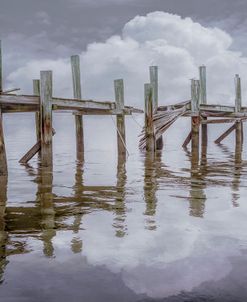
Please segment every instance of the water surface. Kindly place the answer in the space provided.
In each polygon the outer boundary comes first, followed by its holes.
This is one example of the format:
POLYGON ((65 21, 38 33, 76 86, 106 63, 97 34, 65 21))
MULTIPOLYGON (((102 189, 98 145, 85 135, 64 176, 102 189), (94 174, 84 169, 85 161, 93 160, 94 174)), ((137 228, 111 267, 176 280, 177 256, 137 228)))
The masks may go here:
POLYGON ((183 150, 180 146, 187 133, 180 129, 186 129, 187 122, 183 121, 169 131, 165 138, 165 149, 155 156, 139 152, 137 146, 137 135, 140 131, 132 119, 128 120, 127 136, 130 155, 125 159, 116 157, 116 134, 111 119, 100 118, 96 124, 89 118, 85 120, 86 145, 84 162, 75 161, 74 126, 72 116, 64 114, 55 117, 54 126, 57 132, 54 138, 54 169, 41 168, 38 158, 33 159, 28 166, 19 166, 18 161, 35 140, 33 117, 24 113, 5 117, 6 144, 8 155, 9 176, 0 180, 0 301, 157 301, 247 301, 247 234, 247 206, 246 199, 247 174, 246 145, 235 147, 234 134, 221 145, 216 145, 212 142, 226 127, 216 126, 209 129, 209 147, 200 149, 200 159, 194 157, 189 150, 183 150))

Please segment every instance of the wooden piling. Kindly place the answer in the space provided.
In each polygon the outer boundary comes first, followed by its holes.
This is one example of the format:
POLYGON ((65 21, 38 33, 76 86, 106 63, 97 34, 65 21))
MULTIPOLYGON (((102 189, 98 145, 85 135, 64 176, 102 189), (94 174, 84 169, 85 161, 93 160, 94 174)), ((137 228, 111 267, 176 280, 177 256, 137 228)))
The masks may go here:
POLYGON ((191 139, 191 146, 192 160, 194 165, 197 166, 199 159, 199 144, 200 134, 199 136, 200 130, 200 123, 199 108, 199 104, 200 84, 198 80, 191 80, 191 110, 192 114, 191 121, 191 130, 192 134, 191 139))
POLYGON ((147 138, 146 149, 146 151, 149 151, 154 152, 156 149, 155 137, 154 133, 153 116, 153 85, 151 84, 146 84, 144 85, 145 97, 145 129, 146 133, 145 134, 147 138))
MULTIPOLYGON (((235 77, 235 112, 239 113, 241 111, 242 105, 242 97, 241 84, 241 80, 238 74, 236 74, 235 77)), ((241 145, 242 144, 243 136, 243 125, 242 121, 238 121, 235 123, 236 127, 236 145, 239 144, 241 145)))
MULTIPOLYGON (((201 129, 201 162, 204 166, 206 164, 207 160, 207 153, 208 135, 208 131, 207 118, 205 117, 202 118, 201 129)), ((206 71, 206 67, 204 66, 200 66, 199 69, 199 80, 200 78, 199 87, 200 90, 199 95, 199 105, 202 104, 207 104, 207 92, 206 71)))
MULTIPOLYGON (((5 146, 4 140, 3 123, 3 119, 1 107, 0 108, 0 176, 4 176, 8 174, 7 167, 7 160, 5 146)), ((0 41, 0 94, 3 90, 2 73, 2 52, 1 39, 0 41)))
MULTIPOLYGON (((82 98, 81 87, 81 83, 80 62, 80 57, 77 55, 72 55, 71 58, 72 79, 73 83, 73 95, 75 99, 80 99, 82 98)), ((84 143, 83 122, 83 120, 82 115, 76 115, 75 113, 75 117, 76 137, 76 144, 77 156, 77 160, 82 161, 83 161, 84 143)))
POLYGON ((199 68, 200 84, 200 104, 207 104, 207 92, 206 85, 207 87, 206 74, 206 66, 200 66, 199 68))
MULTIPOLYGON (((199 104, 207 104, 207 92, 206 88, 207 84, 206 79, 206 66, 201 66, 199 67, 200 85, 200 91, 199 104)), ((203 124, 203 122, 201 126, 202 130, 202 147, 208 146, 207 145, 208 138, 207 129, 207 124, 203 124)), ((203 121, 205 121, 208 119, 205 117, 204 116, 203 121)))
MULTIPOLYGON (((40 122, 40 113, 38 110, 35 114, 36 133, 36 138, 37 142, 41 140, 40 122)), ((40 80, 36 79, 34 79, 33 82, 33 94, 37 96, 40 96, 40 80)))
POLYGON ((41 81, 40 84, 40 110, 41 130, 41 162, 43 166, 52 166, 52 71, 41 71, 40 76, 41 81))
POLYGON ((115 99, 116 106, 116 110, 121 112, 123 113, 117 114, 116 120, 117 122, 117 134, 118 154, 120 156, 126 156, 126 143, 125 124, 125 117, 123 112, 124 106, 124 83, 122 79, 119 79, 114 81, 115 99))
POLYGON ((241 111, 242 103, 242 99, 241 84, 241 80, 238 74, 236 74, 235 77, 235 112, 239 112, 241 111))
POLYGON ((3 90, 3 85, 2 70, 2 44, 0 39, 0 94, 3 90))
MULTIPOLYGON (((151 66, 149 67, 150 79, 150 83, 152 84, 153 88, 153 109, 155 113, 158 107, 158 70, 158 66, 151 66)), ((163 138, 162 136, 156 140, 156 150, 162 150, 163 146, 163 138)))
POLYGON ((3 122, 3 118, 1 108, 0 106, 0 176, 6 176, 8 174, 7 165, 7 160, 5 146, 4 139, 3 122))

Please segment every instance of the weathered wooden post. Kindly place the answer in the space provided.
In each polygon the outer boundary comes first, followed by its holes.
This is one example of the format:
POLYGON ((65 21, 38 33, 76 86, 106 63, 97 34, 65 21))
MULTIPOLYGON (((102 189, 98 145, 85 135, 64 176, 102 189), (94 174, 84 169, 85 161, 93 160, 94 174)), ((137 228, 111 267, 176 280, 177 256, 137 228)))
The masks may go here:
POLYGON ((41 131, 41 160, 43 166, 52 166, 52 71, 41 71, 40 76, 41 81, 40 84, 40 115, 41 127, 40 125, 41 131))
MULTIPOLYGON (((5 146, 4 140, 3 123, 3 119, 1 107, 0 105, 0 176, 3 176, 8 174, 7 167, 7 162, 5 146)), ((0 41, 0 94, 3 90, 2 75, 2 52, 1 39, 0 41)))
POLYGON ((144 85, 145 99, 145 123, 146 147, 146 151, 150 151, 154 152, 156 149, 156 145, 154 132, 153 117, 153 85, 151 84, 146 84, 144 85))
MULTIPOLYGON (((6 256, 6 246, 7 236, 6 229, 5 214, 7 199, 7 191, 8 177, 6 176, 1 176, 0 174, 0 257, 1 261, 0 263, 1 263, 3 258, 4 260, 6 256)), ((0 280, 2 280, 1 275, 4 269, 3 265, 0 264, 0 280)))
MULTIPOLYGON (((200 87, 199 85, 200 90, 199 99, 199 105, 202 104, 207 104, 207 93, 206 86, 207 88, 206 77, 206 66, 200 66, 199 69, 200 87)), ((201 135, 202 135, 201 140, 201 147, 202 145, 201 154, 201 160, 203 164, 206 163, 207 153, 208 134, 207 131, 208 129, 207 124, 202 124, 201 127, 202 132, 201 135)), ((203 120, 206 121, 207 119, 208 118, 204 117, 203 120)))
MULTIPOLYGON (((35 114, 36 133, 36 138, 37 142, 41 139, 40 122, 40 113, 38 110, 35 114)), ((33 94, 37 96, 40 96, 40 80, 36 79, 34 79, 33 82, 33 94)))
MULTIPOLYGON (((235 77, 235 112, 237 113, 241 111, 242 103, 242 97, 241 84, 241 80, 238 74, 235 77)), ((236 145, 242 145, 243 135, 243 125, 242 121, 236 121, 236 145)))
POLYGON ((125 125, 125 116, 123 111, 124 107, 124 83, 122 79, 119 79, 114 81, 115 98, 116 106, 116 110, 120 112, 117 116, 116 118, 117 124, 117 134, 118 152, 118 156, 126 156, 126 144, 125 125))
POLYGON ((196 168, 198 164, 199 158, 199 135, 200 125, 199 106, 199 102, 200 86, 200 82, 197 80, 192 79, 191 82, 191 123, 192 139, 191 146, 192 152, 191 150, 192 155, 192 159, 193 167, 196 168))
MULTIPOLYGON (((79 55, 72 55, 71 58, 72 77, 73 83, 73 95, 75 99, 80 99, 82 98, 81 87, 81 82, 80 63, 80 59, 79 55)), ((83 123, 83 119, 82 115, 79 115, 75 114, 75 115, 76 138, 77 159, 77 160, 82 161, 84 156, 83 157, 84 147, 84 142, 83 123)))
MULTIPOLYGON (((207 85, 206 80, 206 66, 200 66, 199 69, 200 83, 199 81, 200 87, 199 85, 200 89, 199 104, 207 104, 207 93, 206 89, 207 85)), ((206 143, 207 145, 207 124, 202 124, 202 143, 206 143)), ((207 120, 207 118, 202 118, 205 120, 207 120)))
POLYGON ((0 176, 6 176, 8 173, 7 164, 7 160, 5 146, 4 139, 3 122, 3 118, 1 108, 0 106, 0 176))
POLYGON ((0 39, 0 94, 3 90, 3 85, 2 70, 2 44, 0 39))
MULTIPOLYGON (((158 97, 158 66, 151 66, 149 67, 150 79, 150 83, 152 84, 153 88, 153 109, 155 113, 158 107, 159 98, 158 97)), ((158 150, 162 150, 163 146, 163 138, 162 136, 156 140, 156 149, 158 150)))

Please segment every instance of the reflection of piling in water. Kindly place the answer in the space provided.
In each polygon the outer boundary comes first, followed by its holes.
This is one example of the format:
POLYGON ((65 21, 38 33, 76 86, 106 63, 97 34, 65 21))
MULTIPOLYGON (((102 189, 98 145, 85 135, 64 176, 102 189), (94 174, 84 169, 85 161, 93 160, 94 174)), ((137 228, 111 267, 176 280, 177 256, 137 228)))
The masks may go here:
MULTIPOLYGON (((73 222, 72 227, 72 229, 74 236, 71 241, 71 248, 74 253, 80 253, 82 250, 83 243, 81 239, 77 234, 78 234, 81 226, 83 214, 82 211, 77 212, 79 213, 75 213, 73 222)), ((83 180, 84 166, 84 161, 78 161, 76 167, 75 180, 74 191, 75 197, 79 199, 82 197, 83 193, 84 179, 83 180)))
POLYGON ((126 192, 126 188, 125 188, 127 180, 126 171, 126 160, 125 156, 123 157, 118 157, 117 174, 116 196, 115 208, 115 212, 116 218, 115 216, 113 225, 116 230, 116 236, 119 237, 124 237, 126 233, 127 229, 127 227, 125 223, 126 213, 126 206, 125 202, 126 192))
POLYGON ((1 284, 3 277, 5 267, 7 263, 6 258, 6 247, 7 235, 5 229, 5 213, 7 198, 7 177, 5 176, 0 176, 0 284, 1 284))
POLYGON ((239 206, 238 203, 239 196, 238 191, 239 191, 241 174, 243 168, 242 161, 243 138, 242 135, 243 127, 242 122, 238 122, 237 124, 236 122, 236 136, 235 149, 234 168, 232 186, 233 193, 232 196, 232 202, 235 207, 239 206))
POLYGON ((55 227, 55 213, 53 199, 53 194, 52 190, 53 184, 53 172, 51 167, 39 167, 38 171, 38 175, 39 179, 38 182, 37 201, 39 202, 41 214, 41 223, 42 233, 41 237, 43 241, 44 245, 43 249, 44 253, 47 257, 52 257, 54 254, 54 250, 52 240, 54 236, 55 238, 56 233, 54 229, 55 227))
POLYGON ((199 169, 197 154, 195 159, 193 153, 191 153, 191 177, 190 182, 191 180, 190 197, 190 215, 196 217, 203 217, 205 208, 206 196, 204 190, 205 186, 204 173, 205 171, 200 167, 199 169))
POLYGON ((158 153, 154 154, 153 152, 146 152, 145 156, 144 167, 144 198, 146 205, 146 209, 144 213, 144 215, 148 217, 147 222, 147 228, 150 230, 155 230, 156 228, 155 213, 156 215, 157 200, 156 193, 158 188, 156 170, 156 165, 158 160, 159 162, 160 158, 160 154, 158 153))

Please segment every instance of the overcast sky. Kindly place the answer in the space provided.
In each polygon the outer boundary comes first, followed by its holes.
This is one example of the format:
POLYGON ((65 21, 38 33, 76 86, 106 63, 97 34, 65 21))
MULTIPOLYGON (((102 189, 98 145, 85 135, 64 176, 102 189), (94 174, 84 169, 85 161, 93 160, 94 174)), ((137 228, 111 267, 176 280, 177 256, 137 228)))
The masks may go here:
MULTIPOLYGON (((209 67, 218 66, 215 76, 225 76, 226 70, 232 78, 235 73, 243 71, 240 67, 246 65, 246 60, 240 59, 237 51, 247 55, 246 30, 247 0, 98 0, 4 0, 0 0, 0 37, 3 41, 4 53, 4 72, 5 86, 21 86, 26 93, 27 83, 31 90, 31 77, 37 76, 39 68, 55 70, 57 79, 61 84, 59 93, 70 95, 67 74, 68 63, 67 59, 73 54, 80 54, 87 73, 88 96, 95 97, 101 96, 106 98, 110 96, 111 90, 103 91, 115 77, 126 77, 128 82, 133 99, 141 97, 137 92, 145 80, 143 76, 148 64, 161 64, 162 68, 166 67, 170 72, 170 82, 166 79, 167 85, 163 87, 163 93, 174 99, 169 89, 176 87, 177 98, 185 97, 188 90, 187 80, 196 73, 195 71, 199 64, 209 64, 209 67), (145 25, 141 26, 136 23, 136 16, 144 16, 155 11, 161 11, 169 13, 161 18, 166 19, 166 26, 155 13, 145 19, 145 25), (139 66, 133 71, 128 62, 130 57, 139 58, 139 66), (118 40, 110 40, 118 34, 122 43, 120 49, 118 40), (223 30, 229 37, 218 33, 213 27, 223 30), (168 46, 158 50, 160 44, 159 39, 168 46), (140 84, 137 88, 131 87, 131 83, 135 82, 140 84), (135 40, 135 46, 125 39, 135 40), (184 80, 178 78, 174 81, 178 72, 184 80), (185 20, 188 16, 192 19, 192 23, 185 20), (116 52, 120 53, 113 61, 113 53, 116 57, 116 52), (196 48, 200 49, 200 56, 197 52, 196 48), (173 66, 169 65, 173 60, 175 56, 173 66), (97 83, 97 89, 91 83, 97 83), (98 69, 90 72, 97 65, 98 69), (180 20, 176 19, 175 14, 179 16, 180 20), (142 32, 142 36, 137 34, 138 31, 142 32), (211 61, 217 56, 216 62, 211 61), (99 80, 103 85, 100 89, 99 80), (134 53, 134 48, 139 50, 134 53)), ((231 92, 225 92, 220 97, 225 98, 231 92)), ((217 80, 217 88, 222 88, 217 80)), ((233 92, 232 87, 228 85, 233 92)))
POLYGON ((0 0, 1 5, 0 10, 0 36, 3 40, 10 36, 12 37, 11 46, 15 43, 15 49, 23 51, 25 46, 29 48, 26 52, 31 52, 35 56, 43 57, 64 56, 68 55, 71 51, 80 52, 85 49, 88 43, 96 41, 102 41, 114 34, 120 33, 124 25, 131 19, 137 15, 144 15, 150 12, 159 10, 177 14, 183 17, 191 16, 193 20, 198 21, 203 24, 216 24, 237 37, 240 41, 239 33, 243 31, 247 12, 247 1, 243 0, 145 0, 57 0, 53 1, 49 0, 0 0))

